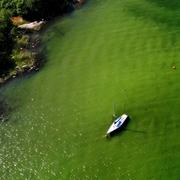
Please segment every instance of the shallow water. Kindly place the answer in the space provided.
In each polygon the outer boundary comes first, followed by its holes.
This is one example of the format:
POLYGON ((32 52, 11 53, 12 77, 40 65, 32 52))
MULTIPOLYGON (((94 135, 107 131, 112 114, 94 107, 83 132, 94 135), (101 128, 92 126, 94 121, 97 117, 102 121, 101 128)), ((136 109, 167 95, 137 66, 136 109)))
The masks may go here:
POLYGON ((106 0, 102 1, 91 0, 82 8, 67 17, 56 19, 43 35, 43 40, 47 50, 47 62, 40 72, 33 75, 17 79, 0 89, 1 97, 5 98, 12 110, 8 121, 0 124, 0 175, 1 179, 79 179, 159 179, 179 179, 180 153, 179 133, 180 127, 179 121, 180 117, 179 112, 180 97, 178 93, 180 89, 180 73, 179 69, 180 45, 179 7, 177 2, 176 8, 170 3, 165 1, 141 0, 106 0), (109 140, 104 138, 105 132, 111 123, 114 106, 117 114, 128 113, 131 119, 125 131, 109 140), (174 64, 176 69, 171 69, 174 64))

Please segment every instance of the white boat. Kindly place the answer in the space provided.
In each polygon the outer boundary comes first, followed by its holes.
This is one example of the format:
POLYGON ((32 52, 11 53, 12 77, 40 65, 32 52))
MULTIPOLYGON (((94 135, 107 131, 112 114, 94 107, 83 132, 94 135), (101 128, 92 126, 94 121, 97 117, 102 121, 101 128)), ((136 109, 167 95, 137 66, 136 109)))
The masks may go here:
POLYGON ((122 127, 124 127, 122 126, 126 124, 124 123, 126 123, 128 119, 128 115, 124 114, 122 115, 116 119, 115 120, 110 127, 107 132, 106 135, 109 135, 114 132, 118 130, 122 127))

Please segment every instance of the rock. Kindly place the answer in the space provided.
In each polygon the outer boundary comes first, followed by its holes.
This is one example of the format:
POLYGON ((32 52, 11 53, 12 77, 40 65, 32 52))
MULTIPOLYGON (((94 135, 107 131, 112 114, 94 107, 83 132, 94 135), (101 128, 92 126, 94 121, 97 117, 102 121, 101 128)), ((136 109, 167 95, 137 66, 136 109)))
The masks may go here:
POLYGON ((45 21, 41 21, 37 22, 39 21, 33 21, 35 22, 28 23, 21 25, 17 26, 22 29, 27 29, 32 30, 39 31, 45 23, 45 21))
POLYGON ((18 66, 16 66, 15 69, 16 71, 20 71, 22 69, 18 66))
POLYGON ((77 3, 81 5, 85 3, 85 0, 76 0, 77 3))
POLYGON ((0 78, 0 84, 4 83, 4 79, 2 78, 0 78))
POLYGON ((23 65, 22 68, 25 69, 29 68, 28 65, 23 65))
POLYGON ((85 2, 85 0, 74 0, 74 7, 76 8, 80 8, 85 2))
POLYGON ((31 66, 29 70, 30 70, 30 71, 34 69, 34 66, 31 66))

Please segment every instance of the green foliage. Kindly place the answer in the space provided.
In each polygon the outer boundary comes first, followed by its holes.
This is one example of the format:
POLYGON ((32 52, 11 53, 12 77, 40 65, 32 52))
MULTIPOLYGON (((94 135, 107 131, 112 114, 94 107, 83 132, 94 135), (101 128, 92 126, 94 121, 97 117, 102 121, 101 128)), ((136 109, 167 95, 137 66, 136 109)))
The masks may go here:
POLYGON ((11 13, 11 15, 25 15, 30 13, 32 16, 32 13, 35 13, 35 15, 39 15, 42 17, 45 15, 55 15, 58 13, 60 14, 65 8, 66 6, 72 2, 74 1, 72 0, 0 0, 0 9, 5 9, 11 13))
POLYGON ((34 54, 27 50, 23 50, 22 48, 22 50, 16 49, 14 49, 11 56, 12 58, 12 59, 16 65, 17 66, 20 68, 24 68, 22 67, 26 65, 30 66, 33 65, 33 64, 35 60, 35 54, 34 54))
POLYGON ((13 64, 11 60, 9 60, 10 48, 11 50, 12 43, 11 39, 9 35, 10 29, 11 27, 9 19, 10 14, 8 10, 2 9, 0 11, 0 75, 6 72, 9 67, 12 67, 13 64))
POLYGON ((0 8, 8 10, 10 10, 13 15, 17 14, 20 15, 26 14, 28 9, 33 7, 33 2, 36 0, 7 0, 9 1, 5 0, 0 0, 0 8))
POLYGON ((20 39, 16 39, 17 33, 17 29, 13 27, 11 23, 10 22, 10 18, 13 16, 24 16, 28 19, 37 20, 41 18, 47 18, 55 16, 62 13, 64 11, 68 4, 69 4, 74 0, 0 0, 0 76, 5 73, 7 73, 9 69, 10 69, 17 64, 15 63, 22 61, 26 59, 31 59, 33 58, 27 54, 29 53, 23 53, 21 52, 17 53, 17 49, 12 53, 13 45, 13 41, 16 45, 23 47, 26 46, 28 42, 28 38, 24 36, 20 39), (12 56, 11 53, 13 54, 12 56))
MULTIPOLYGON (((33 7, 32 9, 28 3, 28 7, 29 9, 27 14, 26 14, 29 19, 36 19, 49 18, 54 17, 61 14, 66 11, 67 11, 68 7, 70 7, 73 1, 74 0, 31 0, 31 6, 33 7)), ((26 5, 27 7, 27 4, 26 5)))
POLYGON ((18 38, 17 37, 16 43, 18 47, 26 47, 28 45, 29 41, 29 36, 27 35, 22 35, 22 37, 18 38))

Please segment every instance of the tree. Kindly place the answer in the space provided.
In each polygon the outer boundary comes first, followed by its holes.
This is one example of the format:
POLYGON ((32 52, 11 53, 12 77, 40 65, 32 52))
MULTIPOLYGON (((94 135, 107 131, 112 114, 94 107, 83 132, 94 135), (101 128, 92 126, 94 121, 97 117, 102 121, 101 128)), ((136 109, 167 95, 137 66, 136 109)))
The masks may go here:
POLYGON ((12 68, 13 63, 12 62, 9 58, 10 53, 12 44, 11 38, 10 38, 9 34, 11 27, 9 19, 10 14, 7 10, 3 9, 1 9, 0 12, 0 75, 1 75, 7 71, 11 66, 12 68))

